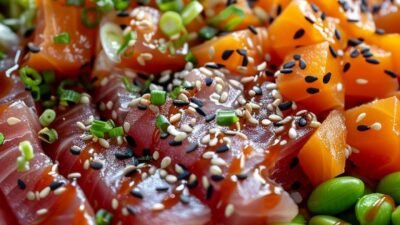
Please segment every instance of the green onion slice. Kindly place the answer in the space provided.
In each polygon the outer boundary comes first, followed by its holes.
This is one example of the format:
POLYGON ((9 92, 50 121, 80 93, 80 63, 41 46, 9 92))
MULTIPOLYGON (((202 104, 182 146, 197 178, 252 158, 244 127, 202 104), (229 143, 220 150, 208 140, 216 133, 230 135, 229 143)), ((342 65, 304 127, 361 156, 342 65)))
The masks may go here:
POLYGON ((200 30, 199 35, 202 39, 209 40, 211 39, 217 34, 218 30, 212 27, 211 27, 208 26, 204 27, 200 30))
POLYGON ((160 21, 160 27, 162 32, 166 35, 170 37, 174 36, 179 35, 182 30, 184 30, 184 27, 183 22, 181 16, 177 13, 172 11, 168 11, 161 16, 160 21))
POLYGON ((42 126, 46 127, 48 126, 55 120, 56 116, 56 112, 52 109, 46 109, 41 115, 39 118, 39 121, 42 126))
POLYGON ((39 72, 38 72, 34 69, 28 66, 25 66, 19 70, 19 74, 22 80, 26 86, 30 86, 31 87, 40 85, 42 81, 42 77, 39 72))
POLYGON ((57 44, 69 44, 71 41, 70 34, 67 32, 63 32, 53 37, 53 42, 57 44))
POLYGON ((169 120, 163 115, 158 115, 156 118, 156 127, 162 131, 162 132, 166 133, 169 125, 170 125, 169 120))
POLYGON ((217 124, 221 126, 229 126, 239 121, 239 119, 236 115, 235 111, 233 110, 227 110, 225 111, 218 111, 216 117, 217 124))
POLYGON ((60 101, 63 102, 70 102, 75 103, 75 104, 80 102, 81 96, 81 94, 75 91, 71 90, 65 90, 61 93, 60 97, 60 101))
POLYGON ((100 209, 96 214, 96 224, 99 225, 107 225, 111 224, 113 217, 113 215, 109 212, 103 209, 100 209))
POLYGON ((211 25, 216 26, 221 23, 225 22, 230 18, 231 18, 228 22, 223 29, 226 31, 229 31, 233 29, 243 21, 245 14, 243 10, 239 8, 235 5, 230 5, 219 13, 218 15, 212 18, 208 21, 211 25), (234 16, 234 18, 230 17, 234 16))
POLYGON ((18 158, 17 156, 17 171, 20 172, 28 171, 29 169, 29 164, 25 159, 23 156, 19 156, 18 158))
POLYGON ((26 161, 28 161, 34 158, 34 151, 32 145, 30 141, 23 141, 19 143, 19 149, 22 155, 26 161))
POLYGON ((184 25, 187 25, 191 23, 196 17, 200 15, 204 8, 203 8, 202 4, 197 1, 192 1, 185 7, 181 13, 181 15, 184 25))
POLYGON ((0 133, 0 145, 2 145, 4 143, 5 137, 3 133, 0 133))
POLYGON ((162 12, 172 11, 179 12, 182 10, 184 5, 182 0, 156 0, 156 2, 159 8, 162 12))
POLYGON ((116 128, 112 128, 108 133, 111 138, 123 136, 124 135, 124 131, 122 127, 114 127, 116 128))
POLYGON ((56 130, 54 129, 50 129, 46 127, 39 131, 38 135, 39 139, 40 139, 45 142, 51 144, 55 142, 58 138, 58 134, 56 130))
POLYGON ((162 90, 152 90, 150 94, 150 100, 151 104, 155 105, 160 106, 164 104, 165 104, 166 100, 166 96, 167 96, 166 92, 162 90))
POLYGON ((124 53, 127 49, 128 47, 133 46, 136 41, 137 37, 137 35, 135 31, 130 31, 132 32, 127 32, 129 33, 125 35, 124 38, 123 42, 119 49, 117 50, 117 54, 120 55, 124 53))

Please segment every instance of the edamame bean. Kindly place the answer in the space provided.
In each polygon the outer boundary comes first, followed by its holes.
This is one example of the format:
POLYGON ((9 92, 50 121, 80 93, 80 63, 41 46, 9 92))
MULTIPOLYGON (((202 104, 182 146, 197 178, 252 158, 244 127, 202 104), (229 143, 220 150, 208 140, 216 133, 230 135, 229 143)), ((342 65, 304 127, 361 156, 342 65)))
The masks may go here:
POLYGON ((399 206, 393 211, 392 216, 392 225, 400 225, 400 206, 399 206))
POLYGON ((290 222, 295 223, 302 224, 306 224, 307 222, 305 218, 302 214, 299 214, 290 222))
POLYGON ((309 222, 309 225, 351 225, 351 224, 347 222, 342 220, 335 217, 329 216, 318 215, 311 218, 309 222))
POLYGON ((315 214, 319 214, 334 215, 338 213, 342 212, 354 205, 364 192, 364 183, 360 179, 353 177, 337 177, 339 178, 334 178, 323 183, 314 189, 309 198, 307 204, 310 211, 315 214))
POLYGON ((362 197, 357 203, 355 208, 356 216, 361 225, 389 225, 391 220, 392 213, 394 208, 394 201, 390 196, 379 193, 372 193, 374 194, 369 194, 362 197))
POLYGON ((377 190, 377 192, 389 195, 392 197, 397 204, 400 204, 400 172, 397 172, 390 174, 381 179, 381 180, 378 185, 377 190))

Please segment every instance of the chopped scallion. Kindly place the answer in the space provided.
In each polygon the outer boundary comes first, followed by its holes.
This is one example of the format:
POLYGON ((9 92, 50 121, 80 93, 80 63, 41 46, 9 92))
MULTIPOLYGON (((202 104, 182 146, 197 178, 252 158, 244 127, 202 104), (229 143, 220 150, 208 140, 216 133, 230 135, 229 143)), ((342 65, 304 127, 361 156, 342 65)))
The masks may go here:
POLYGON ((129 33, 124 36, 124 39, 121 46, 120 47, 117 51, 117 54, 120 55, 124 53, 127 49, 128 47, 133 46, 137 38, 137 35, 135 31, 130 31, 132 32, 127 32, 129 33))
POLYGON ((112 138, 117 137, 123 136, 124 132, 124 131, 122 127, 117 127, 113 128, 108 132, 110 137, 112 138))
POLYGON ((17 156, 17 171, 20 172, 28 171, 29 169, 29 164, 25 159, 23 156, 19 156, 18 158, 17 156))
POLYGON ((234 110, 228 110, 226 111, 218 111, 216 117, 216 121, 218 125, 223 126, 229 126, 239 121, 239 119, 236 115, 234 110))
POLYGON ((162 90, 152 90, 150 96, 150 100, 151 104, 155 105, 160 106, 164 104, 165 104, 166 100, 166 96, 167 96, 166 92, 162 90))
POLYGON ((156 127, 159 129, 164 133, 166 133, 169 125, 170 125, 169 120, 163 115, 158 115, 156 119, 156 127))
POLYGON ((67 32, 63 32, 53 37, 53 42, 57 44, 69 44, 71 41, 70 34, 67 32))
POLYGON ((75 91, 71 90, 65 90, 61 93, 60 97, 60 101, 62 102, 66 102, 79 103, 81 98, 81 94, 75 91))
POLYGON ((0 133, 0 145, 2 145, 4 143, 5 137, 3 133, 0 133))
POLYGON ((194 65, 198 64, 197 63, 197 60, 193 53, 192 53, 190 50, 186 56, 185 55, 185 60, 186 62, 190 62, 194 65))
POLYGON ((243 21, 245 14, 243 10, 239 8, 235 5, 230 5, 219 13, 218 15, 212 18, 208 21, 211 25, 216 26, 222 23, 226 23, 224 28, 222 28, 226 31, 229 31, 233 29, 239 24, 243 21))
POLYGON ((187 25, 191 23, 196 17, 200 15, 200 14, 203 10, 203 8, 202 4, 197 1, 192 1, 186 6, 185 7, 181 13, 181 15, 184 25, 187 25))
POLYGON ((40 139, 45 142, 51 144, 55 142, 58 138, 58 134, 56 130, 54 129, 50 129, 46 127, 39 131, 38 135, 39 139, 40 139))
POLYGON ((179 12, 182 10, 183 6, 183 1, 181 0, 156 0, 156 2, 159 8, 162 12, 172 11, 179 12))
POLYGON ((132 83, 128 77, 125 76, 121 78, 124 85, 127 91, 131 93, 138 93, 140 90, 140 88, 132 83))
POLYGON ((185 29, 183 23, 181 16, 177 13, 172 11, 167 11, 169 12, 164 13, 160 19, 160 27, 163 33, 168 36, 170 37, 174 36, 179 35, 181 31, 185 29))
POLYGON ((170 97, 174 100, 176 99, 183 90, 182 86, 176 86, 169 94, 170 97))
POLYGON ((29 87, 38 86, 42 81, 42 77, 39 72, 38 72, 33 68, 26 66, 19 70, 19 74, 22 80, 26 86, 31 86, 29 87))
POLYGON ((114 0, 114 8, 117 10, 124 10, 128 8, 131 0, 114 0))
POLYGON ((107 225, 111 224, 113 217, 113 215, 109 212, 103 209, 100 209, 96 214, 96 224, 99 225, 107 225))
POLYGON ((22 155, 26 161, 28 161, 34 158, 34 151, 32 145, 30 141, 23 141, 19 143, 19 149, 22 155))
POLYGON ((210 40, 211 39, 217 34, 218 30, 214 28, 206 26, 207 27, 204 27, 200 30, 199 35, 202 38, 206 40, 210 40))
POLYGON ((53 122, 56 117, 56 112, 54 110, 50 109, 46 109, 41 115, 39 118, 39 121, 42 126, 46 127, 48 126, 53 122))

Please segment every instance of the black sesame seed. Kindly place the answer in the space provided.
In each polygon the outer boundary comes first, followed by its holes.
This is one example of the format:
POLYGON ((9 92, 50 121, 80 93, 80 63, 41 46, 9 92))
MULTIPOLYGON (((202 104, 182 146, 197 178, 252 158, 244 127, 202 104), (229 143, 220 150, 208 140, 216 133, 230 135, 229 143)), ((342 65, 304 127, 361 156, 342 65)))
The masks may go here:
POLYGON ((189 189, 193 189, 193 188, 197 187, 198 183, 197 179, 196 179, 193 181, 188 183, 187 185, 189 189))
POLYGON ((290 163, 289 167, 290 169, 294 169, 299 163, 299 161, 298 157, 294 157, 290 163))
POLYGON ((214 63, 208 63, 204 66, 207 68, 212 69, 220 69, 220 66, 214 63))
POLYGON ((49 186, 50 190, 53 191, 59 188, 65 184, 64 182, 56 181, 52 182, 49 186))
POLYGON ((243 49, 238 49, 236 50, 239 55, 243 56, 247 56, 247 50, 243 49))
POLYGON ((39 47, 35 45, 33 44, 35 43, 29 42, 27 45, 27 49, 32 53, 39 53, 40 51, 40 47, 39 47))
POLYGON ((190 174, 187 170, 184 170, 182 173, 178 174, 177 179, 180 180, 185 180, 183 179, 187 180, 189 178, 190 174))
POLYGON ((355 49, 351 52, 350 57, 353 58, 357 58, 359 55, 360 54, 358 50, 356 49, 355 49))
POLYGON ((181 107, 189 105, 189 102, 183 101, 184 100, 175 99, 174 101, 173 99, 173 104, 178 107, 181 107))
POLYGON ((299 28, 301 29, 297 30, 293 37, 293 39, 298 39, 302 37, 305 33, 305 30, 303 28, 299 28))
POLYGON ((276 12, 277 16, 279 16, 281 14, 282 10, 282 6, 279 4, 277 7, 276 12))
POLYGON ((23 33, 25 34, 23 34, 25 38, 28 38, 34 33, 35 29, 34 27, 28 29, 23 33))
POLYGON ((114 153, 114 156, 117 158, 115 159, 121 160, 125 160, 133 157, 133 152, 132 150, 128 148, 126 151, 119 151, 114 153))
POLYGON ((258 33, 256 29, 253 25, 249 25, 248 28, 253 34, 257 35, 258 33))
POLYGON ((345 73, 350 69, 351 65, 348 61, 347 64, 346 62, 343 68, 343 72, 345 73))
POLYGON ((228 145, 221 145, 223 146, 219 146, 216 150, 216 153, 223 153, 229 151, 230 149, 228 145))
POLYGON ((171 140, 169 143, 170 146, 178 146, 182 145, 182 142, 180 141, 171 140))
POLYGON ((327 19, 326 18, 326 13, 324 12, 322 12, 320 18, 323 20, 327 19))
POLYGON ((245 67, 247 67, 249 62, 248 57, 247 56, 243 56, 242 62, 242 66, 245 67))
POLYGON ((366 54, 366 53, 370 52, 370 48, 366 47, 362 49, 361 52, 362 54, 366 54))
POLYGON ((377 60, 372 58, 367 58, 366 61, 367 62, 371 64, 378 64, 381 63, 377 60))
POLYGON ((385 73, 386 74, 393 78, 397 78, 397 75, 394 71, 390 70, 386 70, 384 71, 385 73))
POLYGON ((306 89, 307 93, 311 94, 315 94, 319 93, 319 89, 317 88, 308 88, 306 89))
POLYGON ((169 190, 169 187, 167 186, 158 186, 157 188, 156 186, 156 191, 161 192, 165 192, 169 190))
POLYGON ((257 95, 262 95, 262 89, 259 87, 258 86, 254 86, 252 89, 256 94, 257 95))
POLYGON ((224 60, 228 60, 230 57, 234 52, 234 50, 225 50, 222 54, 222 59, 224 60))
POLYGON ((20 179, 17 180, 17 184, 19 188, 20 189, 22 190, 26 189, 26 185, 25 182, 20 179))
POLYGON ((298 121, 298 125, 301 127, 305 127, 307 124, 307 120, 304 118, 300 118, 298 121))
MULTIPOLYGON (((125 174, 125 177, 129 177, 133 176, 133 175, 138 173, 139 171, 136 169, 134 169, 125 174)), ((139 163, 135 163, 135 165, 137 164, 139 163)))
POLYGON ((335 29, 334 33, 337 40, 341 40, 341 34, 339 30, 337 29, 335 29))
POLYGON ((249 176, 247 174, 241 173, 242 174, 237 174, 236 177, 240 180, 244 180, 249 176))
POLYGON ((318 78, 314 76, 310 75, 309 75, 305 77, 305 81, 308 83, 312 83, 318 80, 318 78))
POLYGON ((325 84, 329 83, 329 82, 331 78, 331 74, 332 76, 331 72, 328 72, 328 73, 324 75, 323 79, 323 83, 325 84))
POLYGON ((357 125, 357 130, 361 132, 366 131, 370 129, 370 127, 366 125, 359 125, 358 127, 357 125))
POLYGON ((224 179, 224 176, 220 175, 213 175, 212 174, 211 179, 216 182, 221 181, 224 179))
POLYGON ((132 206, 126 206, 126 208, 129 214, 134 215, 136 215, 138 213, 136 209, 132 206))
POLYGON ((194 97, 191 98, 191 102, 192 102, 198 106, 199 107, 203 107, 204 105, 204 104, 201 100, 194 97))
POLYGON ((282 111, 288 110, 291 109, 291 108, 293 104, 293 102, 291 101, 286 101, 288 102, 283 102, 278 105, 279 109, 282 111))
POLYGON ((293 59, 298 60, 302 59, 300 58, 302 57, 298 54, 294 54, 293 57, 293 59))
POLYGON ((380 35, 384 35, 385 34, 385 30, 383 29, 377 28, 375 31, 376 34, 380 35))
POLYGON ((319 12, 319 7, 313 3, 310 4, 312 9, 315 13, 319 12))
POLYGON ((338 56, 336 50, 331 46, 329 46, 329 49, 331 54, 334 58, 338 58, 336 57, 338 56))
POLYGON ((207 189, 206 192, 206 197, 205 195, 206 200, 212 199, 211 198, 213 194, 214 190, 214 189, 212 185, 210 184, 207 189))
POLYGON ((295 181, 291 186, 291 190, 297 190, 301 188, 301 183, 299 181, 295 181))
POLYGON ((194 109, 196 110, 196 112, 200 115, 205 117, 206 116, 208 115, 199 107, 194 109))
POLYGON ((355 23, 359 22, 359 19, 351 18, 347 18, 347 21, 351 23, 355 23))
POLYGON ((289 74, 293 72, 293 70, 291 69, 282 69, 281 68, 280 73, 285 74, 289 74))
POLYGON ((90 167, 95 170, 101 170, 103 167, 103 163, 95 161, 91 161, 90 163, 90 167))
POLYGON ((137 106, 138 109, 143 111, 147 109, 147 106, 139 103, 137 106))
POLYGON ((291 61, 283 65, 283 68, 288 69, 293 68, 295 66, 295 62, 293 61, 291 61))
POLYGON ((365 51, 367 52, 363 52, 363 57, 365 58, 369 58, 373 56, 373 54, 369 51, 365 51))
POLYGON ((118 17, 127 17, 131 14, 127 11, 119 11, 117 14, 118 17))
POLYGON ((79 148, 73 148, 73 146, 70 150, 71 154, 75 155, 79 155, 81 153, 81 149, 79 148))
POLYGON ((357 39, 349 39, 348 41, 348 45, 352 47, 355 47, 361 44, 363 42, 361 40, 357 39))
POLYGON ((130 194, 135 197, 139 199, 143 199, 143 194, 136 188, 135 188, 131 190, 130 194))
POLYGON ((377 14, 381 9, 381 5, 379 4, 374 4, 372 7, 372 12, 373 14, 377 14))
POLYGON ((190 202, 190 196, 189 195, 185 195, 181 194, 180 197, 180 202, 184 204, 189 204, 190 202))
POLYGON ((311 17, 306 16, 304 17, 310 24, 314 24, 316 22, 310 18, 311 17))
POLYGON ((191 143, 190 143, 186 149, 186 153, 190 153, 194 151, 198 148, 198 144, 194 142, 193 142, 191 143))
POLYGON ((216 118, 216 114, 214 113, 212 114, 210 114, 205 117, 205 121, 208 123, 212 121, 216 118))
POLYGON ((131 136, 126 136, 126 138, 128 145, 132 147, 136 147, 137 145, 135 139, 131 136))
POLYGON ((305 61, 302 59, 300 59, 299 64, 301 70, 302 68, 302 70, 306 69, 307 65, 305 61))
POLYGON ((207 86, 211 86, 213 82, 213 79, 208 77, 206 78, 205 79, 205 83, 207 86))

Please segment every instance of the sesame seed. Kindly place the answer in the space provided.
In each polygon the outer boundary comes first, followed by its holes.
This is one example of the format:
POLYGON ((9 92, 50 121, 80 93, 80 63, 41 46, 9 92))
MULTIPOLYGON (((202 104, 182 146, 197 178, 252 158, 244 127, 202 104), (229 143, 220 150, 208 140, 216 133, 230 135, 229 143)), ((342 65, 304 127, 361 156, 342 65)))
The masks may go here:
POLYGON ((53 193, 56 195, 59 195, 63 193, 67 190, 65 187, 60 187, 56 189, 55 189, 53 193))
POLYGON ((102 147, 107 148, 111 147, 110 146, 109 142, 105 139, 101 138, 99 138, 99 143, 102 147))
POLYGON ((381 130, 382 128, 382 124, 378 122, 373 123, 370 127, 371 129, 376 130, 381 130))
POLYGON ((166 168, 171 164, 172 160, 169 156, 167 156, 163 158, 160 165, 162 169, 165 169, 166 168))
POLYGON ((288 135, 290 139, 294 139, 297 138, 298 135, 296 129, 292 127, 292 128, 289 129, 288 135))
POLYGON ((299 60, 299 65, 302 70, 306 69, 307 65, 305 61, 302 59, 299 60))
POLYGON ((225 208, 225 213, 224 211, 225 217, 229 218, 234 212, 234 208, 233 204, 228 204, 225 208))
POLYGON ((263 119, 261 122, 262 125, 267 126, 271 124, 272 122, 271 121, 267 119, 263 119))
POLYGON ((7 120, 8 125, 13 126, 11 125, 15 125, 21 122, 21 120, 15 117, 9 117, 7 120))
POLYGON ((81 177, 81 173, 77 172, 73 172, 73 173, 68 174, 67 178, 68 176, 68 179, 73 179, 80 178, 81 177))
POLYGON ((214 175, 222 175, 222 171, 220 167, 216 165, 214 165, 210 166, 210 170, 209 168, 211 174, 214 175))
POLYGON ((357 39, 349 39, 348 41, 348 45, 354 47, 355 47, 361 44, 363 42, 361 40, 357 39))
POLYGON ((283 69, 279 70, 280 73, 285 74, 289 74, 293 72, 293 70, 291 69, 283 69))
POLYGON ((272 115, 269 115, 268 119, 274 121, 279 121, 283 119, 281 116, 274 114, 270 114, 272 115))
POLYGON ((138 188, 135 188, 131 190, 130 194, 135 197, 141 199, 143 199, 143 195, 138 188))
POLYGON ((345 73, 350 69, 351 65, 348 61, 347 64, 346 62, 343 68, 343 72, 345 73))
POLYGON ((302 57, 298 54, 294 54, 293 57, 294 60, 300 60, 301 58, 302 57))
POLYGON ((311 94, 315 94, 319 93, 319 89, 315 88, 308 88, 306 89, 307 93, 311 94))
POLYGON ((124 122, 123 124, 124 132, 127 133, 129 132, 131 126, 129 122, 124 122))
POLYGON ((53 191, 59 188, 64 185, 64 182, 55 181, 53 182, 49 185, 50 190, 53 191))
POLYGON ((116 210, 118 207, 119 203, 117 199, 113 198, 111 202, 112 208, 112 209, 116 210))
POLYGON ((290 61, 282 66, 284 67, 282 68, 288 69, 293 68, 295 66, 295 62, 294 61, 290 61))
POLYGON ((364 85, 368 83, 368 80, 359 78, 360 79, 356 79, 356 83, 360 85, 364 85))
POLYGON ((40 216, 45 214, 48 213, 48 210, 44 208, 38 210, 37 209, 36 214, 40 216))
POLYGON ((156 211, 160 211, 164 209, 165 209, 165 208, 164 204, 160 203, 156 203, 152 206, 152 210, 156 211))
POLYGON ((375 33, 379 35, 381 35, 385 34, 385 30, 380 28, 376 28, 375 33))
POLYGON ((168 183, 172 184, 176 182, 177 182, 178 179, 177 178, 175 175, 167 175, 165 179, 168 183))
POLYGON ((300 28, 300 29, 296 31, 293 37, 293 39, 298 39, 302 37, 305 33, 305 30, 302 28, 300 28))
POLYGON ((249 25, 248 28, 253 34, 257 35, 258 33, 256 29, 253 25, 249 25))
POLYGON ((329 82, 331 78, 331 74, 332 76, 331 72, 328 72, 328 73, 324 75, 323 79, 323 83, 325 84, 329 83, 329 82))
POLYGON ((386 74, 393 78, 397 78, 397 75, 394 71, 390 70, 386 70, 384 71, 385 73, 386 74))
POLYGON ((34 43, 30 42, 27 44, 27 49, 32 53, 39 53, 41 51, 40 47, 36 46, 34 43))
POLYGON ((364 60, 366 61, 366 62, 371 64, 375 64, 375 65, 380 63, 377 59, 369 58, 368 58, 364 60))
POLYGON ((356 49, 355 49, 351 52, 350 57, 353 58, 357 58, 359 56, 360 52, 356 49))
POLYGON ((314 24, 316 22, 314 20, 307 16, 304 16, 304 17, 310 24, 314 24))
POLYGON ((234 52, 234 50, 225 50, 222 54, 222 59, 224 60, 228 60, 234 52))
POLYGON ((361 121, 366 117, 366 113, 361 113, 357 116, 356 123, 362 122, 361 121))
POLYGON ((20 179, 17 180, 17 184, 19 188, 20 189, 22 190, 26 189, 26 185, 25 182, 20 179))
POLYGON ((308 75, 304 78, 307 83, 312 83, 318 80, 318 77, 310 75, 308 75))
POLYGON ((46 198, 49 194, 51 190, 50 187, 48 187, 44 188, 41 192, 40 190, 39 196, 41 199, 46 198))
POLYGON ((103 167, 104 166, 102 162, 98 161, 93 161, 91 162, 90 163, 90 167, 95 170, 101 170, 103 167))
POLYGON ((31 201, 33 201, 35 199, 35 195, 34 192, 30 191, 28 192, 27 193, 26 198, 31 201))
POLYGON ((357 125, 357 130, 361 132, 366 131, 367 131, 371 128, 369 126, 365 125, 359 125, 358 127, 357 125))
POLYGON ((335 29, 334 33, 337 40, 340 40, 341 38, 341 34, 339 30, 337 29, 335 29))
POLYGON ((227 163, 224 159, 217 157, 215 157, 211 159, 211 164, 213 165, 222 166, 226 166, 227 164, 227 163))
POLYGON ((329 46, 329 48, 331 55, 335 58, 337 58, 338 55, 335 49, 331 46, 329 46))

